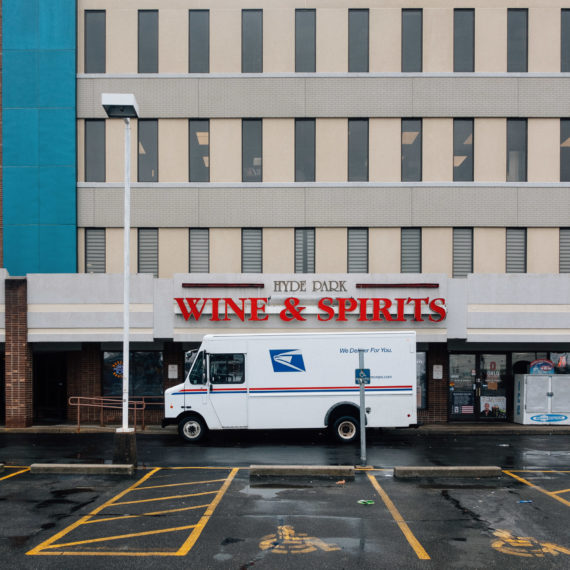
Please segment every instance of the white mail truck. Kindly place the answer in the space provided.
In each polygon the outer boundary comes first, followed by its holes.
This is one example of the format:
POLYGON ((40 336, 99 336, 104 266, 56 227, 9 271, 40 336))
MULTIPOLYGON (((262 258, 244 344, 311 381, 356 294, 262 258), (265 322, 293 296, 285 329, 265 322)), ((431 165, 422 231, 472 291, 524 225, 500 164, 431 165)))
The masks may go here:
POLYGON ((356 380, 356 371, 359 367, 359 348, 364 350, 364 368, 370 371, 370 382, 365 389, 366 427, 404 427, 416 424, 416 332, 363 332, 357 333, 241 334, 232 335, 216 334, 205 336, 184 383, 165 390, 165 417, 162 425, 178 424, 180 437, 190 442, 198 442, 211 430, 240 429, 287 429, 328 427, 338 442, 351 442, 359 437, 360 387, 356 380))

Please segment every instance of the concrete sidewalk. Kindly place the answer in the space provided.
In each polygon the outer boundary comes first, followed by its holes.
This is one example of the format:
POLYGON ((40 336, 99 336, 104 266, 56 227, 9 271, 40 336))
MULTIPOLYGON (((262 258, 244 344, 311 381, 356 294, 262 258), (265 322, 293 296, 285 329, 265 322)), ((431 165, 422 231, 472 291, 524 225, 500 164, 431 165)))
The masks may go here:
MULTIPOLYGON (((382 431, 393 433, 399 432, 423 435, 449 435, 490 434, 513 435, 570 435, 570 425, 523 425, 511 423, 500 423, 490 422, 488 423, 456 423, 423 425, 416 428, 382 428, 382 431)), ((45 425, 37 425, 24 428, 7 428, 0 425, 0 433, 39 434, 77 433, 77 424, 71 424, 45 425)), ((168 426, 164 428, 158 425, 151 425, 142 430, 137 428, 137 435, 177 434, 177 426, 168 426)), ((111 433, 116 431, 118 425, 105 426, 91 425, 82 425, 80 433, 84 434, 103 433, 111 433)))

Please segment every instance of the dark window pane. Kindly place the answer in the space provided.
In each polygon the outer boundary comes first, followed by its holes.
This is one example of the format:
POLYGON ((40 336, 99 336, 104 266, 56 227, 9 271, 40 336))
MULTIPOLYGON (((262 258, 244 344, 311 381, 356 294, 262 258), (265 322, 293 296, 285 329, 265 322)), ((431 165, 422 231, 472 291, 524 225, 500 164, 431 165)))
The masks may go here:
POLYGON ((85 11, 85 62, 84 60, 85 73, 105 73, 106 69, 106 20, 105 11, 85 11))
POLYGON ((348 119, 348 181, 368 181, 368 119, 348 119))
POLYGON ((210 365, 210 382, 213 384, 239 384, 244 383, 245 379, 244 370, 244 354, 212 354, 209 359, 210 365))
POLYGON ((138 231, 138 273, 148 273, 153 274, 156 278, 158 275, 158 229, 154 228, 140 228, 138 231))
POLYGON ((201 228, 199 229, 190 229, 190 237, 189 252, 190 256, 189 263, 189 269, 190 273, 209 273, 209 230, 201 228))
POLYGON ((138 25, 138 73, 158 73, 158 10, 141 10, 137 13, 139 18, 138 25))
POLYGON ((560 182, 566 182, 570 181, 570 119, 561 119, 560 124, 560 182))
POLYGON ((570 9, 562 9, 561 14, 561 72, 570 72, 570 9))
POLYGON ((421 166, 422 158, 422 123, 421 119, 402 119, 402 166, 401 175, 402 181, 421 181, 422 175, 422 170, 421 166))
POLYGON ((263 29, 262 20, 263 10, 242 10, 242 73, 261 73, 263 70, 262 64, 263 44, 263 29))
POLYGON ((190 169, 189 178, 190 182, 209 182, 210 178, 209 169, 209 120, 189 120, 189 165, 190 169))
POLYGON ((348 273, 368 273, 368 228, 348 228, 348 252, 347 269, 348 273))
POLYGON ((106 178, 105 145, 105 120, 85 120, 85 182, 104 182, 106 178))
POLYGON ((366 9, 349 9, 348 48, 348 72, 369 72, 369 11, 366 9))
POLYGON ((158 120, 138 120, 138 182, 158 182, 158 120))
POLYGON ((316 13, 314 9, 307 10, 298 8, 295 12, 295 72, 315 72, 316 68, 316 13))
POLYGON ((406 9, 402 11, 402 72, 422 72, 422 9, 406 9))
POLYGON ((295 231, 295 273, 315 273, 315 232, 314 228, 297 228, 295 231))
POLYGON ((85 228, 85 273, 105 273, 106 265, 106 236, 104 228, 85 228))
POLYGON ((526 119, 507 119, 507 181, 512 182, 523 181, 527 181, 527 123, 526 119))
POLYGON ((262 119, 248 119, 242 121, 242 182, 262 182, 262 119))
POLYGON ((508 9, 507 52, 507 72, 527 72, 527 54, 528 46, 527 23, 528 11, 525 9, 508 9))
POLYGON ((209 29, 209 10, 189 10, 189 73, 209 73, 209 40, 210 36, 209 29))
POLYGON ((453 181, 473 181, 473 119, 454 119, 453 146, 454 144, 453 171, 453 181))
MULTIPOLYGON (((163 392, 163 357, 162 352, 138 351, 131 351, 129 359, 129 395, 133 397, 150 396, 161 396, 163 392)), ((103 352, 103 396, 120 396, 122 392, 122 374, 123 356, 122 352, 103 352)), ((149 405, 147 402, 147 410, 149 405)))
POLYGON ((454 9, 454 72, 474 72, 474 9, 454 9))
POLYGON ((257 228, 253 229, 242 229, 242 273, 262 273, 262 230, 257 228))
POLYGON ((421 273, 421 228, 401 228, 401 273, 421 273))
POLYGON ((300 182, 311 182, 315 181, 315 119, 297 119, 295 122, 295 181, 300 182))

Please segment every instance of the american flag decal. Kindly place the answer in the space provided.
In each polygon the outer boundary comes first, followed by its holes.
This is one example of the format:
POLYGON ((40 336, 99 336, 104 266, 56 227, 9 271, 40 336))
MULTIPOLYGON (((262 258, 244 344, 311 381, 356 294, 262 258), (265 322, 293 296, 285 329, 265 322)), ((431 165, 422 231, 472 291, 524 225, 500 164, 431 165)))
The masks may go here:
POLYGON ((461 406, 461 413, 464 414, 473 414, 474 412, 474 406, 472 405, 468 406, 461 406))

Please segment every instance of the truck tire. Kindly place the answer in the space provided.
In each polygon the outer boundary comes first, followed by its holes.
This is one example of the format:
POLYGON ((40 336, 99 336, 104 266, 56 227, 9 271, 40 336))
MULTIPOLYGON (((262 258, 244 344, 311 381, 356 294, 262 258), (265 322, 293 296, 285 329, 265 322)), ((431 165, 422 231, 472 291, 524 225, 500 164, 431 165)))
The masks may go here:
POLYGON ((181 419, 178 426, 179 436, 186 441, 192 443, 196 443, 202 440, 206 436, 208 429, 203 419, 198 416, 189 416, 181 419))
POLYGON ((351 416, 342 416, 335 421, 333 425, 333 435, 338 442, 345 443, 353 443, 359 436, 359 421, 355 418, 351 416))

